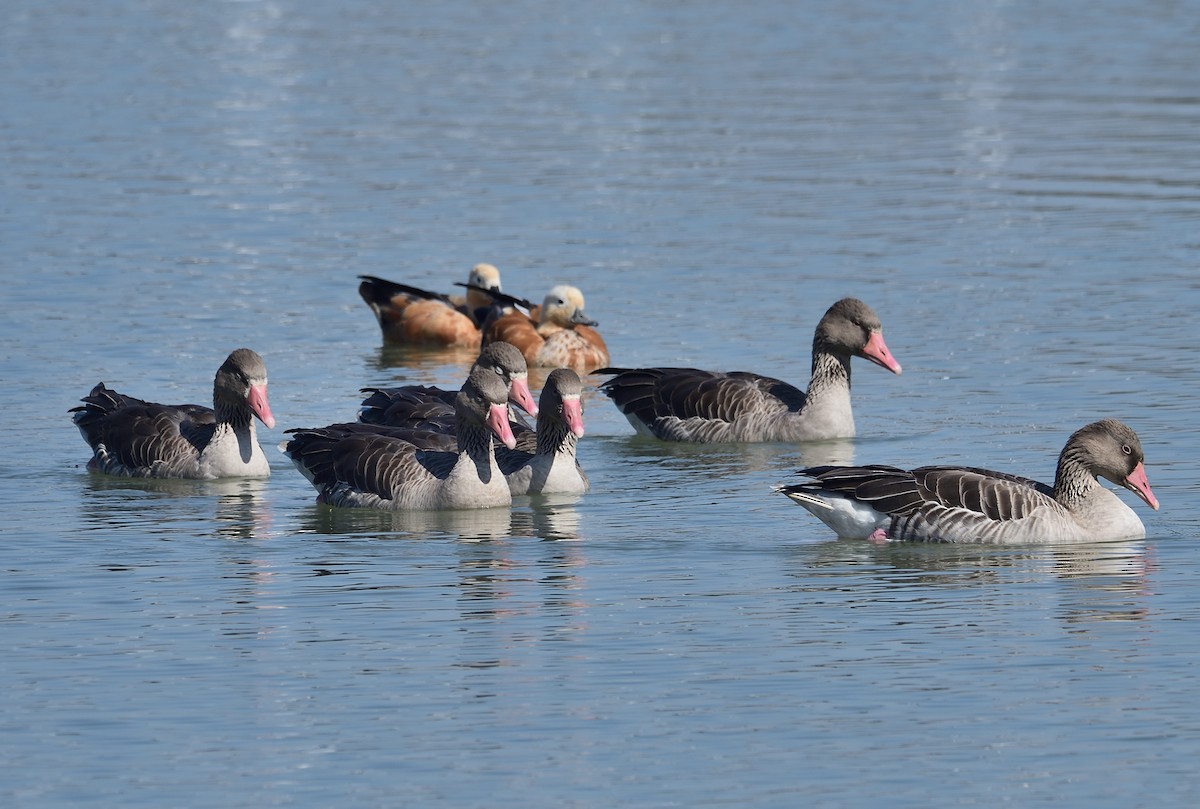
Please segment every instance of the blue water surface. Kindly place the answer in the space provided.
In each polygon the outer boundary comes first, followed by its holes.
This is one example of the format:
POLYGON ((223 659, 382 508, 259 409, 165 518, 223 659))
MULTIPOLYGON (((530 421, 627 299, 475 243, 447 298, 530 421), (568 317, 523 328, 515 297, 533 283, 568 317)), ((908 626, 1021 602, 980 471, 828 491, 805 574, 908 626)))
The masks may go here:
POLYGON ((1200 512, 1195 479, 1200 223, 1200 18, 1193 3, 875 2, 412 3, 275 0, 18 0, 0 9, 0 225, 3 592, 0 667, 0 803, 14 807, 446 806, 450 807, 1185 806, 1198 799, 1200 512), (557 282, 579 285, 617 363, 751 370, 806 384, 813 326, 832 301, 853 294, 875 307, 903 376, 854 363, 855 440, 800 446, 677 447, 640 439, 589 377, 581 458, 593 487, 583 498, 518 498, 512 509, 433 515, 329 510, 275 448, 285 429, 353 419, 363 385, 462 383, 470 355, 385 349, 354 277, 366 273, 446 291, 480 260, 500 266, 506 290, 535 300, 557 282), (772 489, 806 464, 966 462, 1049 480, 1064 439, 1082 424, 1111 415, 1138 430, 1161 512, 1124 495, 1148 526, 1145 540, 1068 547, 919 547, 843 541, 772 489), (275 474, 266 481, 140 483, 94 476, 67 412, 97 381, 157 402, 207 401, 216 365, 242 344, 265 356, 277 429, 259 431, 275 474))

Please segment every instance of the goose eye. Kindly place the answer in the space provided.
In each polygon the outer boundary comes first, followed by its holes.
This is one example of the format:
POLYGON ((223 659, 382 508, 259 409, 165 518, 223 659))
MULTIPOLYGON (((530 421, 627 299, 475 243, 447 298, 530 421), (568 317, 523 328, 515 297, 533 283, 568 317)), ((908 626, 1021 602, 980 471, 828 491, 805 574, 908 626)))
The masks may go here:
POLYGON ((1122 452, 1126 455, 1131 455, 1132 451, 1131 447, 1126 444, 1121 447, 1122 452))

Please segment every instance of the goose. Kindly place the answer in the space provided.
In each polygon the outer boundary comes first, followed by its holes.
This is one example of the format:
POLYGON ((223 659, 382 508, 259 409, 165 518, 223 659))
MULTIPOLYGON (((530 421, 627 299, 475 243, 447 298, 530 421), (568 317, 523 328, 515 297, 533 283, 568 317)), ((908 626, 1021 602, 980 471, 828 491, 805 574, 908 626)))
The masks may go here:
MULTIPOLYGON (((499 447, 496 451, 497 460, 513 495, 537 493, 582 493, 588 490, 589 482, 577 459, 577 440, 584 435, 582 400, 582 382, 578 374, 569 369, 555 369, 548 376, 540 396, 536 430, 518 421, 510 424, 516 443, 514 448, 499 447)), ((457 423, 455 411, 442 400, 411 392, 394 395, 383 412, 387 419, 374 422, 414 432, 406 438, 423 449, 456 450, 453 438, 457 423)))
POLYGON ((126 477, 211 479, 235 477, 269 477, 269 464, 256 439, 253 417, 257 417, 270 430, 275 424, 267 396, 267 372, 261 356, 246 347, 231 352, 215 374, 212 409, 198 405, 162 405, 127 396, 98 383, 83 400, 84 404, 70 410, 84 440, 92 447, 93 455, 86 466, 91 470, 126 477))
MULTIPOLYGON (((361 404, 358 419, 365 423, 393 426, 411 426, 414 409, 425 403, 433 408, 430 413, 450 416, 452 422, 457 391, 443 389, 435 386, 409 385, 389 388, 363 388, 360 392, 370 394, 361 404)), ((528 386, 528 367, 520 351, 509 343, 496 342, 484 347, 473 367, 483 367, 499 375, 509 389, 509 401, 534 417, 539 412, 528 386)), ((454 425, 450 422, 442 431, 453 435, 454 425)), ((525 423, 510 408, 510 419, 525 423)))
POLYGON ((1156 511, 1160 507, 1145 475, 1143 450, 1135 431, 1113 418, 1093 422, 1072 434, 1059 456, 1053 487, 1019 476, 972 467, 932 466, 909 470, 886 466, 819 466, 800 471, 813 480, 776 489, 815 515, 840 536, 854 539, 1000 543, 1063 543, 1143 538, 1146 530, 1136 513, 1097 480, 1099 476, 1130 490, 1156 511))
POLYGON ((439 510, 510 506, 511 498, 508 485, 497 463, 491 438, 493 434, 508 448, 516 446, 505 409, 509 391, 496 373, 476 365, 455 400, 457 430, 453 449, 423 448, 412 442, 420 439, 421 433, 361 423, 338 424, 320 428, 288 430, 293 437, 280 448, 319 492, 317 502, 329 505, 394 510, 439 510))
POLYGON ((517 443, 515 449, 497 450, 498 460, 508 482, 512 494, 584 493, 589 490, 589 481, 577 459, 577 442, 584 434, 582 398, 582 381, 576 372, 568 368, 557 368, 549 374, 540 396, 536 430, 521 429, 516 434, 517 443))
POLYGON ((706 443, 794 441, 813 441, 856 436, 850 398, 851 356, 862 357, 899 375, 902 369, 884 342, 880 319, 868 305, 854 298, 843 298, 828 309, 816 327, 812 352, 812 373, 807 392, 779 380, 749 372, 718 372, 686 368, 601 368, 594 373, 615 375, 600 386, 600 390, 612 399, 638 433, 663 440, 706 443))
POLYGON ((554 368, 565 367, 583 373, 605 365, 610 361, 608 350, 603 339, 595 329, 596 323, 588 318, 584 310, 584 297, 578 288, 567 285, 559 285, 552 288, 539 307, 534 307, 530 314, 510 308, 484 325, 484 342, 503 341, 511 343, 519 349, 530 366, 554 368))
POLYGON ((474 266, 469 275, 466 296, 450 296, 367 275, 360 276, 359 294, 375 314, 386 342, 415 345, 478 347, 481 343, 480 327, 493 303, 488 290, 500 291, 499 269, 490 264, 481 263, 474 266))

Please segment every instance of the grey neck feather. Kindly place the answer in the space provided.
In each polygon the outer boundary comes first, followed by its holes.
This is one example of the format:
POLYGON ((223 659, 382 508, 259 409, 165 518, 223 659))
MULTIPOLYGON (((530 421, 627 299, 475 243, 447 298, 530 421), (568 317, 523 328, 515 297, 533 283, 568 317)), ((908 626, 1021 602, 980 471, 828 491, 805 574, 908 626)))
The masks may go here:
POLYGON ((233 432, 238 444, 238 453, 243 462, 248 462, 253 453, 254 440, 253 415, 248 406, 243 402, 231 401, 218 390, 214 394, 214 409, 217 422, 216 429, 218 433, 228 429, 233 432))
POLYGON ((1099 486, 1099 482, 1086 463, 1086 453, 1079 446, 1067 446, 1061 454, 1058 462, 1053 489, 1054 499, 1070 511, 1085 499, 1099 486))
POLYGON ((542 419, 541 413, 548 413, 553 407, 545 407, 540 410, 537 427, 536 455, 553 455, 562 453, 574 455, 578 439, 568 428, 566 424, 562 419, 548 417, 542 419))
POLYGON ((849 356, 840 356, 829 351, 815 342, 813 352, 812 371, 806 397, 806 407, 827 390, 841 388, 849 389, 851 373, 849 356))
POLYGON ((491 479, 492 471, 495 464, 492 446, 491 431, 472 414, 461 413, 458 412, 456 437, 459 449, 460 457, 466 456, 475 464, 480 480, 487 482, 491 479))
POLYGON ((236 431, 240 432, 249 428, 253 415, 248 406, 243 402, 232 401, 218 392, 214 397, 214 408, 217 424, 228 424, 236 431))

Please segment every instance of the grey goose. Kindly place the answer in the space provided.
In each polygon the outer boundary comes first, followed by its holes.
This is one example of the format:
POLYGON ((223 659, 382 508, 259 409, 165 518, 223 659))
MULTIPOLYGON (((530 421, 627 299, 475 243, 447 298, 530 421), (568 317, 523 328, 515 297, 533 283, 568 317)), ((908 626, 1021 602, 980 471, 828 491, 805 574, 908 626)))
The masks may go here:
POLYGON ((87 467, 98 472, 131 477, 212 479, 234 477, 269 477, 269 464, 256 439, 254 416, 271 429, 275 424, 267 396, 267 372, 261 356, 246 347, 230 353, 215 375, 212 408, 194 404, 174 405, 157 404, 122 394, 99 382, 83 400, 83 405, 72 409, 73 420, 94 453, 87 467))
POLYGON ((777 379, 749 372, 720 372, 686 368, 602 368, 596 374, 615 374, 599 388, 611 398, 638 433, 668 441, 711 443, 810 441, 854 437, 855 427, 850 401, 851 357, 862 357, 899 375, 902 369, 884 342, 880 319, 868 305, 854 298, 845 298, 832 305, 817 324, 812 345, 812 372, 807 392, 777 379))
POLYGON ((886 466, 822 466, 801 470, 811 481, 779 487, 779 491, 815 515, 840 536, 857 539, 998 543, 1068 543, 1145 537, 1145 528, 1136 513, 1097 479, 1101 477, 1130 490, 1156 511, 1160 506, 1145 476, 1143 449, 1135 432, 1120 421, 1104 418, 1073 433, 1060 454, 1053 486, 1015 475, 968 466, 930 466, 909 470, 886 466))
POLYGON ((511 499, 508 485, 497 463, 492 440, 493 435, 509 448, 515 445, 507 413, 508 389, 498 374, 480 366, 474 366, 455 400, 456 432, 452 449, 446 443, 447 436, 439 443, 430 444, 421 439, 434 434, 358 422, 287 431, 292 437, 280 448, 318 491, 319 504, 392 510, 430 510, 484 508, 510 505, 511 499))

